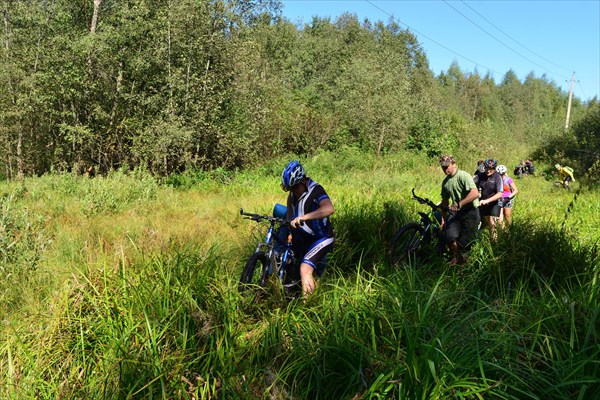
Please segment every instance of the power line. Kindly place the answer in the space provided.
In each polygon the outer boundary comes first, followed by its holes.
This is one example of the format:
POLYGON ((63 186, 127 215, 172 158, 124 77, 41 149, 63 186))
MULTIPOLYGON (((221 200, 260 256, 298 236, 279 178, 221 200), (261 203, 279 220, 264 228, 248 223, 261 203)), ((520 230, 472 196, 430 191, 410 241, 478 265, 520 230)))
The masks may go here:
POLYGON ((541 68, 545 71, 562 78, 565 78, 565 76, 559 73, 548 70, 543 66, 528 58, 522 54, 512 48, 497 38, 475 22, 469 18, 453 6, 449 4, 447 0, 443 0, 446 5, 451 8, 481 30, 508 49, 510 50, 524 59, 541 68))
POLYGON ((582 92, 583 96, 584 99, 588 99, 587 95, 586 95, 584 90, 579 80, 577 82, 582 92))
POLYGON ((503 75, 503 74, 488 67, 463 55, 458 53, 444 45, 411 27, 407 24, 402 22, 396 18, 391 14, 385 10, 376 5, 370 0, 364 0, 368 3, 390 17, 390 18, 407 27, 411 30, 415 32, 419 35, 427 39, 448 51, 466 60, 482 67, 499 75, 503 75))
POLYGON ((522 47, 536 56, 557 67, 563 69, 567 71, 571 71, 571 69, 557 64, 550 60, 538 54, 521 43, 509 35, 496 25, 486 18, 467 3, 463 0, 461 2, 484 20, 495 28, 507 37, 522 47))
MULTIPOLYGON (((392 14, 373 3, 371 0, 364 0, 375 8, 387 15, 393 20, 406 27, 412 31, 434 43, 444 49, 468 61, 487 69, 492 72, 500 75, 504 74, 497 71, 465 56, 453 50, 430 37, 422 33, 396 18, 392 14)), ((528 58, 500 40, 451 5, 445 0, 443 2, 474 25, 505 47, 529 62, 537 66, 546 72, 561 78, 562 79, 566 79, 565 75, 552 71, 528 58)), ((543 57, 538 55, 511 37, 469 6, 472 10, 493 26, 518 44, 537 56, 562 69, 568 69, 558 65, 549 60, 547 60, 543 57)))

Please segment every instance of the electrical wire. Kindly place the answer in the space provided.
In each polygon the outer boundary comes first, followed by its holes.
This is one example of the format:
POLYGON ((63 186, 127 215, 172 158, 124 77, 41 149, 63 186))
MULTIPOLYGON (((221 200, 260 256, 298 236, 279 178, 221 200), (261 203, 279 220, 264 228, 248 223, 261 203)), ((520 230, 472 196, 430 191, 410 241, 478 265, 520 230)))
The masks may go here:
POLYGON ((376 5, 370 0, 364 0, 368 3, 390 17, 390 18, 398 23, 407 27, 412 31, 425 38, 448 51, 476 65, 478 65, 486 69, 499 75, 504 75, 497 71, 465 56, 455 51, 440 43, 426 35, 418 31, 407 24, 401 21, 385 10, 376 5))
POLYGON ((533 64, 541 68, 545 71, 554 75, 558 77, 564 78, 566 77, 562 74, 551 71, 547 69, 543 66, 528 58, 514 49, 503 42, 490 33, 488 31, 472 20, 453 6, 446 0, 443 0, 445 4, 456 12, 481 30, 493 39, 511 51, 533 64))
POLYGON ((577 80, 578 85, 581 90, 582 94, 583 94, 583 98, 586 99, 588 98, 579 80, 577 80))
MULTIPOLYGON (((503 75, 503 74, 463 55, 440 43, 432 38, 422 33, 396 18, 392 14, 375 4, 370 0, 364 0, 368 3, 390 17, 393 20, 400 24, 405 26, 412 31, 432 42, 444 49, 464 59, 499 75, 503 75)), ((443 0, 445 4, 495 40, 511 51, 515 53, 524 59, 540 68, 545 72, 564 79, 567 77, 563 74, 552 71, 530 59, 503 42, 485 29, 469 18, 451 5, 445 0, 443 0)), ((507 34, 471 7, 467 5, 473 11, 491 25, 515 42, 537 56, 554 65, 560 68, 570 70, 565 67, 560 66, 550 61, 530 50, 507 34)))
POLYGON ((496 25, 485 17, 463 0, 460 1, 471 10, 478 15, 485 21, 491 25, 511 40, 519 45, 523 48, 536 56, 553 65, 559 68, 563 69, 567 71, 571 71, 573 69, 559 65, 544 57, 538 54, 521 43, 509 35, 496 25))

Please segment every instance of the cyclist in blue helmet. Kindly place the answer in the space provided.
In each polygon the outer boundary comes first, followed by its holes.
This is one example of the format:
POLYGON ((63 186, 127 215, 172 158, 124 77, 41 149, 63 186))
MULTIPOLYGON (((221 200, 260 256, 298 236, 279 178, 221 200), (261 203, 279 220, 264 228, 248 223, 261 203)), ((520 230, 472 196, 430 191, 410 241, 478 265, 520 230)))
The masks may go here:
POLYGON ((307 176, 303 167, 298 161, 291 161, 282 172, 281 188, 289 193, 287 200, 287 217, 291 222, 293 237, 292 248, 297 259, 301 260, 300 273, 303 293, 306 296, 313 292, 316 286, 314 276, 321 276, 325 269, 324 258, 331 250, 335 241, 332 223, 330 217, 334 212, 334 208, 330 198, 322 186, 307 176))

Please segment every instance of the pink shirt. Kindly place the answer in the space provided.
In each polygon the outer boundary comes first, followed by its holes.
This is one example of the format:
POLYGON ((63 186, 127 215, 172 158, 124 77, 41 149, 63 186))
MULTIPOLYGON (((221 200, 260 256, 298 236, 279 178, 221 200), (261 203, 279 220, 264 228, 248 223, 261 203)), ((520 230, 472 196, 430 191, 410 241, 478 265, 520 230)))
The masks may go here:
POLYGON ((513 182, 513 179, 505 175, 502 179, 503 183, 503 197, 510 197, 512 192, 511 190, 511 186, 513 182))

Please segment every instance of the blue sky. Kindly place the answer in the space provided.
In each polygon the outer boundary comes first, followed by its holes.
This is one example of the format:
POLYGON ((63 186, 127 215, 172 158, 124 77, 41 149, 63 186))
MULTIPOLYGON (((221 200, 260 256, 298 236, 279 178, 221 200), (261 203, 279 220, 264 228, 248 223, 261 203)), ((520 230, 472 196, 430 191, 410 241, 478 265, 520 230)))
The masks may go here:
POLYGON ((568 93, 572 75, 575 71, 574 96, 584 100, 600 96, 600 0, 577 1, 519 0, 476 0, 283 0, 283 15, 295 23, 310 23, 313 16, 335 18, 345 12, 356 14, 360 21, 364 19, 387 22, 392 18, 404 28, 416 35, 427 56, 431 69, 436 75, 448 69, 453 60, 457 61, 463 71, 471 72, 477 69, 482 76, 489 71, 498 83, 511 68, 522 81, 531 71, 537 77, 544 75, 568 93))

